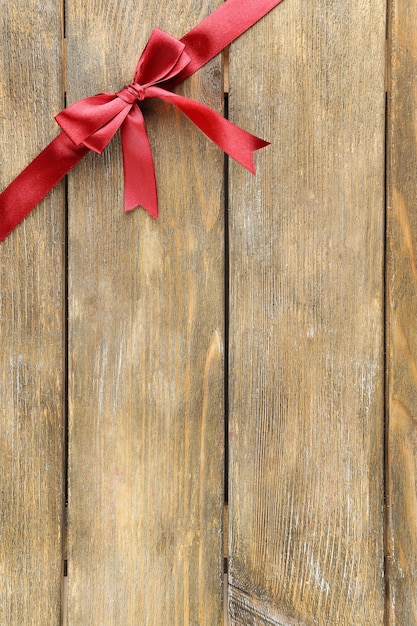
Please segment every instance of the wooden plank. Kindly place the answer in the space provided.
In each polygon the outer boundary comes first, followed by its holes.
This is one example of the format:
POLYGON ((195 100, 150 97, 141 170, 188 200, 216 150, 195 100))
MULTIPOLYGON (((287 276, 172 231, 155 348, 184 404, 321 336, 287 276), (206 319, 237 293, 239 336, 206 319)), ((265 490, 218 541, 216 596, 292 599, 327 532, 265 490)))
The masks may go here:
MULTIPOLYGON (((64 336, 63 294, 64 288, 64 231, 65 207, 63 186, 59 186, 0 246, 0 483, 1 497, 0 520, 0 569, 2 584, 0 595, 0 624, 59 624, 62 556, 61 540, 63 471, 62 447, 63 431, 64 336)), ((0 140, 1 146, 0 189, 4 188, 58 132, 53 117, 62 107, 62 27, 61 2, 53 0, 42 4, 32 0, 9 2, 0 1, 0 140)))
POLYGON ((287 0, 235 44, 230 49, 230 108, 232 121, 274 142, 257 156, 258 176, 253 178, 235 164, 231 167, 230 220, 231 271, 230 354, 230 433, 231 451, 229 512, 230 520, 230 603, 232 624, 293 624, 382 625, 384 609, 383 564, 383 319, 385 2, 323 0, 287 0))
MULTIPOLYGON (((156 163, 161 218, 159 223, 140 209, 124 215, 123 208, 120 145, 116 140, 101 158, 91 154, 69 178, 69 282, 70 420, 68 610, 68 625, 145 624, 149 626, 222 623, 223 392, 223 155, 190 124, 168 107, 154 102, 147 106, 146 119, 156 163)), ((214 1, 149 3, 130 0, 118 1, 67 0, 68 102, 103 90, 116 91, 132 80, 136 61, 155 25, 180 37, 215 7, 214 1)), ((182 92, 221 110, 222 103, 220 62, 218 58, 185 85, 182 92)))
POLYGON ((415 256, 417 232, 417 188, 416 177, 417 153, 416 114, 417 92, 415 86, 417 59, 417 3, 403 0, 393 0, 390 4, 390 73, 389 88, 387 198, 388 205, 387 220, 387 322, 388 422, 387 426, 388 452, 388 493, 387 574, 388 578, 387 625, 417 625, 417 440, 416 435, 417 419, 416 371, 417 337, 416 311, 417 307, 417 274, 415 256))

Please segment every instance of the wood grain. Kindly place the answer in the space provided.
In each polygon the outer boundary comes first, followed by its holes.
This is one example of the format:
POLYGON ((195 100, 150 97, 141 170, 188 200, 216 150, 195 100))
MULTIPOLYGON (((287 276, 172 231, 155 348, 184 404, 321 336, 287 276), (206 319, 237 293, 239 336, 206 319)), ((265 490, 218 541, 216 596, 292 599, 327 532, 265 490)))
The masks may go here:
POLYGON ((387 573, 388 577, 387 624, 412 626, 417 624, 417 400, 416 385, 417 325, 416 321, 417 297, 416 241, 417 235, 417 186, 415 173, 417 164, 417 89, 415 83, 417 60, 417 3, 393 0, 390 13, 390 73, 389 88, 387 198, 388 203, 387 220, 387 324, 388 384, 387 389, 388 431, 388 494, 387 573))
POLYGON ((293 0, 284 2, 230 48, 230 112, 234 122, 272 141, 272 146, 257 155, 258 174, 255 179, 236 165, 231 166, 230 218, 231 271, 230 352, 230 591, 232 624, 259 624, 382 625, 384 609, 383 562, 383 315, 385 2, 330 0, 293 0))
MULTIPOLYGON (((60 593, 62 558, 61 531, 63 500, 63 445, 64 318, 63 312, 64 270, 64 187, 58 186, 40 205, 0 246, 0 487, 1 495, 0 518, 0 623, 5 625, 60 624, 60 593)), ((40 3, 30 0, 11 2, 1 0, 0 5, 0 138, 1 148, 0 171, 0 189, 4 188, 20 171, 58 132, 52 116, 62 108, 61 48, 62 32, 61 1, 50 0, 40 3)))
MULTIPOLYGON (((222 620, 223 551, 222 546, 223 469, 223 236, 223 155, 192 126, 167 106, 146 103, 146 121, 155 156, 161 218, 157 222, 140 209, 124 215, 120 147, 116 139, 101 158, 91 154, 69 178, 69 392, 70 414, 69 484, 68 623, 72 626, 131 624, 155 625, 220 624, 222 620)), ((104 90, 113 92, 131 81, 138 58, 154 25, 180 37, 215 7, 214 1, 198 1, 152 3, 125 1, 67 0, 68 102, 104 90)), ((218 58, 185 85, 182 92, 221 110, 222 103, 220 62, 218 58)))

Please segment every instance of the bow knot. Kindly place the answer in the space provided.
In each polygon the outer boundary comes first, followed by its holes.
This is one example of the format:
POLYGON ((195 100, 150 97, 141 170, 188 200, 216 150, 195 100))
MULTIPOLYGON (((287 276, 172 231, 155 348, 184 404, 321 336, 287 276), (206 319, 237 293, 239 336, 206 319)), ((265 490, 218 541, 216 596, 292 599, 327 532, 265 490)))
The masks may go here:
POLYGON ((134 104, 134 103, 143 101, 146 97, 146 87, 137 83, 132 83, 126 86, 120 91, 116 95, 120 98, 125 102, 129 104, 134 104))

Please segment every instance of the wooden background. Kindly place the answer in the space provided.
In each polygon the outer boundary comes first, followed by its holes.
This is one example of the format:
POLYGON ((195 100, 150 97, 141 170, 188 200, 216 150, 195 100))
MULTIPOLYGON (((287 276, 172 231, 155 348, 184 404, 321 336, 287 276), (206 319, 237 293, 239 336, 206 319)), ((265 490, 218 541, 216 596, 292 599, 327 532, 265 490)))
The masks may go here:
MULTIPOLYGON (((220 55, 178 89, 222 112, 226 101, 230 119, 273 144, 256 154, 257 177, 230 161, 182 116, 163 103, 145 104, 145 114, 156 163, 161 218, 157 222, 142 210, 123 213, 120 143, 116 138, 102 156, 89 155, 0 246, 0 625, 10 626, 126 626, 238 625, 417 626, 417 200, 417 0, 286 0, 230 47, 228 65, 220 55)), ((116 91, 131 80, 137 59, 155 25, 179 37, 214 9, 220 0, 141 2, 130 0, 0 0, 0 186, 1 190, 58 133, 52 117, 66 104, 101 91, 116 91)))

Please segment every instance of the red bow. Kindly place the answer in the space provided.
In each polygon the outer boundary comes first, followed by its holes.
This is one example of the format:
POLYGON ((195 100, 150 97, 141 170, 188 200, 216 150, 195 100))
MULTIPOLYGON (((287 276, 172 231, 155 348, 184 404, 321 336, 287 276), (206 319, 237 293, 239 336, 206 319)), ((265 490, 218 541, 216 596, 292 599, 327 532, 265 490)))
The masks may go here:
POLYGON ((103 93, 76 102, 57 115, 55 119, 69 139, 78 147, 84 146, 98 153, 102 152, 121 126, 121 133, 124 169, 125 195, 125 210, 130 210, 141 204, 152 216, 158 216, 157 194, 153 159, 142 113, 140 109, 140 102, 147 98, 159 98, 172 104, 182 111, 190 120, 224 151, 254 174, 253 152, 269 144, 239 128, 205 105, 166 90, 163 86, 183 71, 192 60, 185 51, 185 44, 160 29, 154 29, 137 65, 133 83, 115 94, 103 93))
POLYGON ((8 186, 0 195, 0 241, 6 237, 17 225, 44 197, 91 149, 100 153, 121 126, 125 184, 125 209, 129 210, 141 204, 154 216, 158 214, 156 185, 153 161, 140 104, 146 98, 159 98, 173 104, 192 120, 202 131, 224 151, 252 172, 255 172, 252 153, 268 143, 240 129, 203 104, 168 91, 190 76, 276 6, 282 0, 227 0, 184 36, 180 41, 160 30, 155 29, 138 63, 133 83, 115 94, 102 93, 75 103, 57 115, 56 120, 63 130, 8 186))

